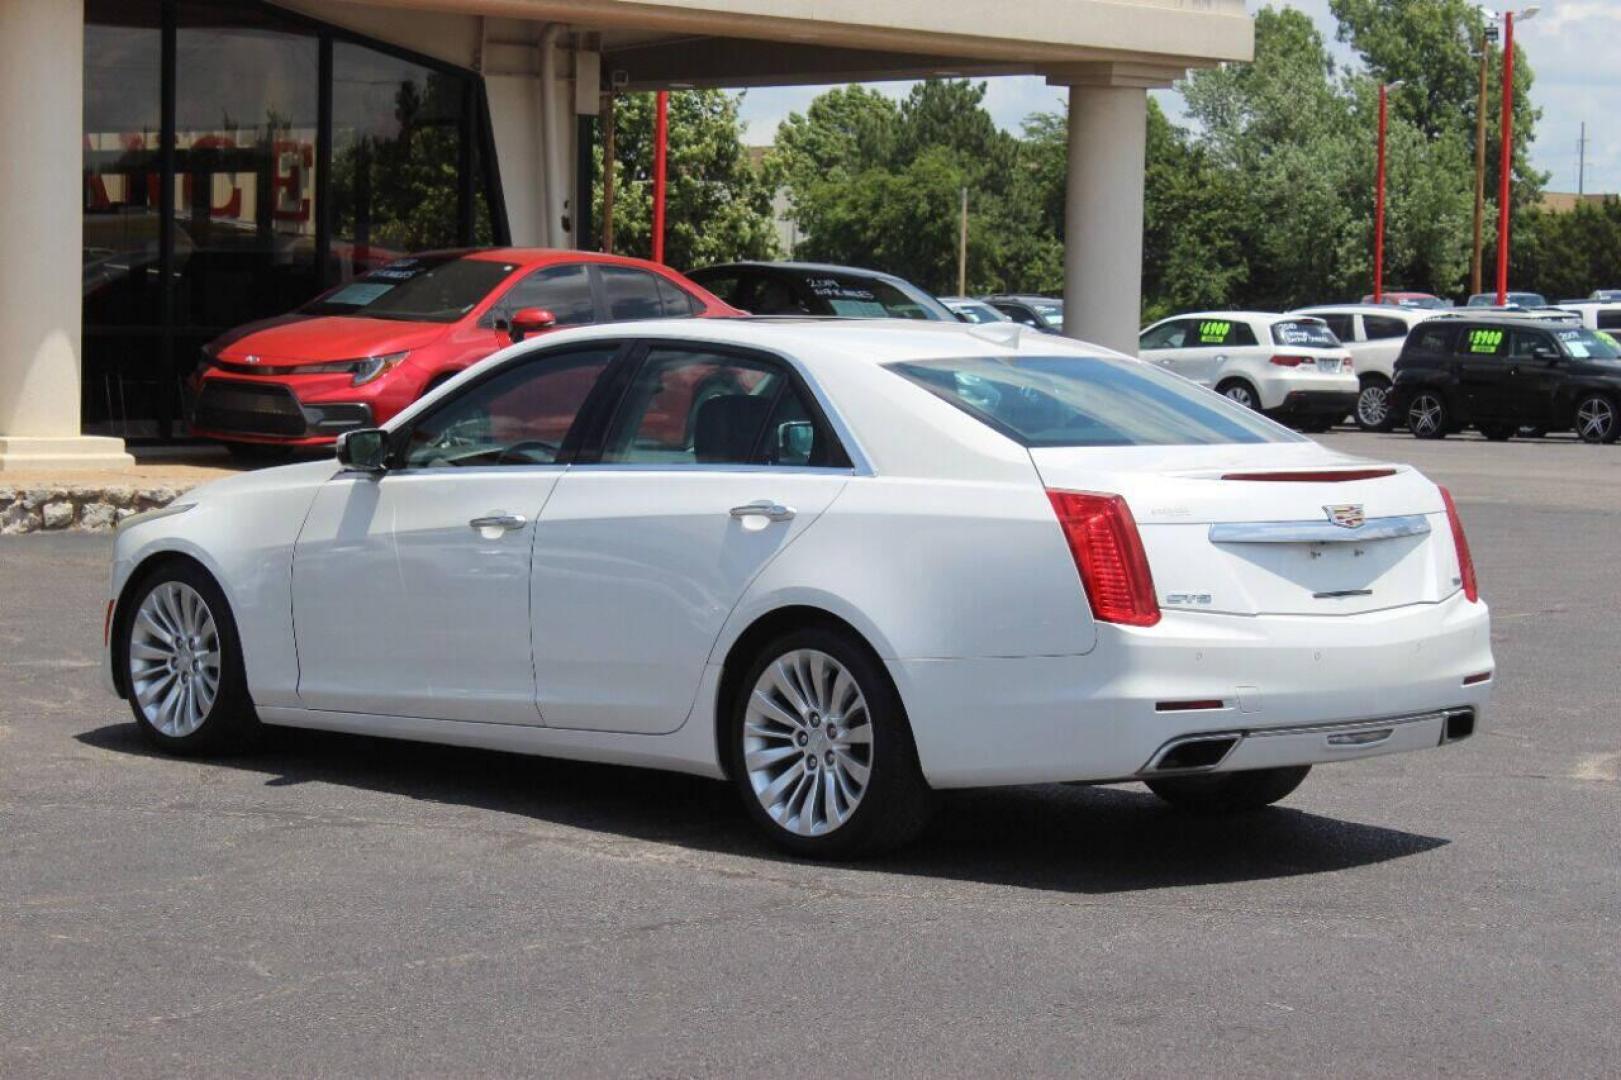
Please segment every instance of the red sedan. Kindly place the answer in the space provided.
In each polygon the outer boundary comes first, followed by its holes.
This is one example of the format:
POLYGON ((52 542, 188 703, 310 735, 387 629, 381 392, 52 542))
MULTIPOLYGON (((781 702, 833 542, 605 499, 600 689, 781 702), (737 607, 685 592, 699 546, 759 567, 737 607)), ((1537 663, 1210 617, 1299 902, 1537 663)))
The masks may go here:
POLYGON ((743 314, 689 280, 663 266, 635 259, 578 251, 506 248, 432 252, 403 257, 326 293, 292 314, 239 327, 206 346, 192 421, 192 433, 221 440, 242 457, 274 456, 291 448, 330 445, 343 431, 379 425, 445 379, 525 336, 565 326, 665 317, 723 317, 743 314))

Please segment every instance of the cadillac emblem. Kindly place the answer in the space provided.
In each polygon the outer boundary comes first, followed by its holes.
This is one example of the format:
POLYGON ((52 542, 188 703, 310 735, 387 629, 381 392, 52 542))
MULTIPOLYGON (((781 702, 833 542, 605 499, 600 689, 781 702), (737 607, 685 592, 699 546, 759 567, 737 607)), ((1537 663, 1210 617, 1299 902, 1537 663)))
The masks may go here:
POLYGON ((1363 506, 1359 504, 1339 504, 1337 505, 1327 505, 1323 507, 1329 521, 1333 524, 1342 528, 1353 529, 1361 527, 1366 520, 1363 506))

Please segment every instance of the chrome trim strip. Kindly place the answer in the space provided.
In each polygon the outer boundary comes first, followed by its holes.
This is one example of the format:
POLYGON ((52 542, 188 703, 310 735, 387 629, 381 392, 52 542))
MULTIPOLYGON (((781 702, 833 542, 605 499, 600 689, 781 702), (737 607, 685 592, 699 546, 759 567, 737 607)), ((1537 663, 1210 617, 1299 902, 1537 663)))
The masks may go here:
MULTIPOLYGON (((1443 733, 1441 743, 1445 743, 1445 722, 1452 716, 1475 713, 1475 708, 1459 706, 1393 717, 1375 718, 1276 728, 1217 730, 1186 734, 1170 739, 1151 755, 1136 776, 1165 776, 1211 772, 1219 768, 1247 739, 1283 736, 1351 734, 1362 731, 1378 731, 1427 721, 1441 721, 1443 733), (1188 743, 1229 738, 1236 740, 1222 759, 1210 765, 1176 769, 1158 769, 1154 766, 1176 747, 1188 743)), ((1345 746, 1350 750, 1366 748, 1357 746, 1345 746)))
POLYGON ((1431 528, 1426 515, 1415 514, 1370 519, 1357 528, 1345 528, 1326 521, 1219 523, 1210 525, 1209 538, 1212 543, 1339 543, 1389 539, 1429 534, 1431 528))

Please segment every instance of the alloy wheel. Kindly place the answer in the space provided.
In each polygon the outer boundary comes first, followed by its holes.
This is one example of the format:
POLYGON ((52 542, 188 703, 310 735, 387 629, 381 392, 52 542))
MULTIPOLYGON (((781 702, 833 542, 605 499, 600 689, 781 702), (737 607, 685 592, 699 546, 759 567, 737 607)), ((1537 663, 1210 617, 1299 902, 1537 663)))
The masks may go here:
POLYGON ((866 795, 873 766, 873 730, 865 695, 848 670, 831 655, 816 649, 798 649, 782 654, 761 673, 748 699, 743 722, 743 761, 752 790, 767 815, 784 830, 802 836, 826 835, 848 822, 866 795))
POLYGON ((1235 383, 1227 388, 1224 392, 1225 396, 1237 404, 1249 409, 1254 409, 1256 406, 1253 394, 1247 386, 1235 383))
POLYGON ((221 642, 214 617, 203 597, 189 585, 179 581, 165 581, 148 592, 132 620, 128 655, 130 686, 142 715, 152 727, 165 736, 180 738, 194 733, 209 716, 220 689, 222 666, 221 642))
POLYGON ((1421 394, 1413 400, 1408 412, 1408 425, 1415 436, 1426 437, 1438 434, 1442 431, 1445 415, 1444 407, 1438 398, 1429 394, 1421 394))
POLYGON ((1583 400, 1577 408, 1575 427, 1578 435, 1583 441, 1594 443, 1609 441, 1614 436, 1617 420, 1615 409, 1608 399, 1594 396, 1583 400))
POLYGON ((1357 400, 1356 414, 1359 424, 1368 430, 1377 429, 1383 426, 1389 414, 1388 388, 1380 385, 1369 385, 1362 388, 1357 400))

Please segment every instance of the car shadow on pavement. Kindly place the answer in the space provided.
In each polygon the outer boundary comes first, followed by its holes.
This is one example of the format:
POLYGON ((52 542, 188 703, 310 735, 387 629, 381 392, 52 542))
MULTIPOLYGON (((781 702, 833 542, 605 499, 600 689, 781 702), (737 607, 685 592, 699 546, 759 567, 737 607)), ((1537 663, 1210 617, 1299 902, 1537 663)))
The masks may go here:
MULTIPOLYGON (((924 835, 905 850, 846 865, 848 869, 1093 894, 1272 879, 1345 870, 1427 852, 1450 842, 1444 839, 1327 817, 1283 805, 1236 817, 1202 818, 1171 809, 1139 786, 1046 785, 943 793, 937 815, 924 835)), ((517 816, 551 824, 724 855, 812 865, 778 852, 756 833, 729 784, 673 773, 308 730, 268 728, 261 747, 247 754, 209 759, 209 765, 265 774, 267 786, 332 785, 517 816)), ((105 726, 76 736, 83 743, 106 751, 172 760, 146 746, 131 723, 105 726)))

